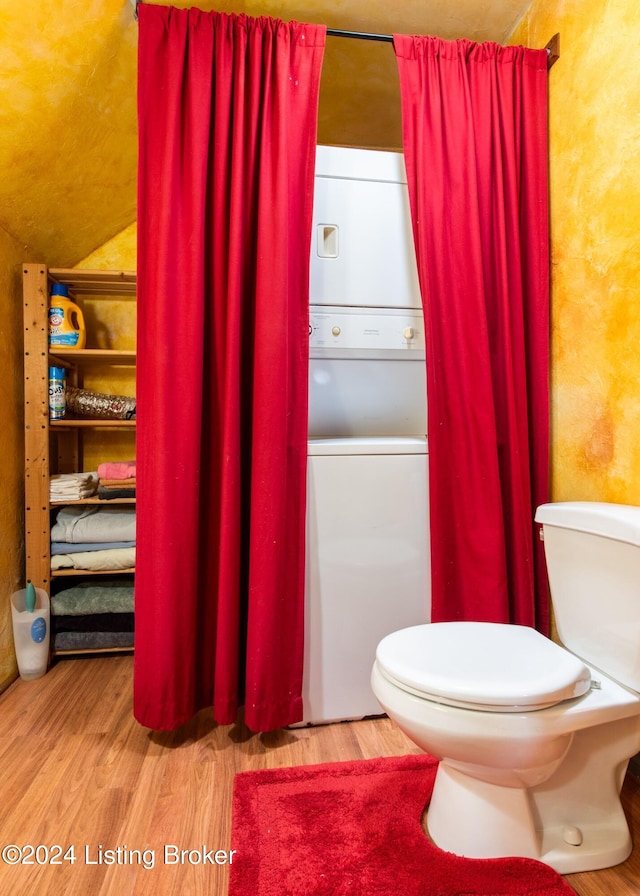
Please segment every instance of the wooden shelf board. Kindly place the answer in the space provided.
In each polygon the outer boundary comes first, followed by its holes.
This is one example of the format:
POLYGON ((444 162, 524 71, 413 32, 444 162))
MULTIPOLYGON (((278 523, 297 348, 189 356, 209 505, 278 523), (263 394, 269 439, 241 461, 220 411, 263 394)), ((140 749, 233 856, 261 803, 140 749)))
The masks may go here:
POLYGON ((75 648, 51 650, 51 658, 59 658, 69 656, 75 656, 82 655, 86 656, 102 654, 132 654, 134 650, 133 646, 126 647, 106 647, 100 648, 96 647, 90 648, 75 648))
POLYGON ((116 506, 122 504, 136 504, 136 497, 109 499, 102 499, 96 496, 87 498, 72 500, 50 501, 51 508, 58 508, 69 505, 89 505, 116 506))
POLYGON ((135 573, 135 568, 112 569, 106 570, 78 569, 70 568, 51 570, 51 576, 56 578, 70 576, 86 576, 131 574, 135 573))
POLYGON ((92 365, 113 366, 136 366, 136 350, 84 349, 69 350, 56 346, 51 346, 49 352, 49 360, 54 367, 58 361, 62 366, 68 367, 92 365))
POLYGON ((68 286, 71 291, 77 295, 131 296, 136 297, 136 271, 107 271, 103 270, 97 271, 78 269, 57 269, 49 268, 49 275, 51 280, 68 286))
POLYGON ((123 428, 136 429, 136 419, 129 420, 98 418, 87 418, 77 419, 64 417, 63 419, 51 420, 49 422, 50 427, 54 429, 93 428, 123 428))

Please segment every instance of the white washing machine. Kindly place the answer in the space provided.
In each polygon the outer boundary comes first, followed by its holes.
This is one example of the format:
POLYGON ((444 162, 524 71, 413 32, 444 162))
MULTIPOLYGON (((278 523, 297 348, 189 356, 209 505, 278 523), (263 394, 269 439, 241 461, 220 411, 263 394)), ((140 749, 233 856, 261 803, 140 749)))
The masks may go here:
POLYGON ((304 725, 359 718, 382 712, 368 682, 377 644, 388 632, 430 620, 430 567, 428 497, 428 461, 426 433, 426 381, 422 314, 412 310, 329 307, 311 307, 307 521, 305 660, 303 688, 304 725))

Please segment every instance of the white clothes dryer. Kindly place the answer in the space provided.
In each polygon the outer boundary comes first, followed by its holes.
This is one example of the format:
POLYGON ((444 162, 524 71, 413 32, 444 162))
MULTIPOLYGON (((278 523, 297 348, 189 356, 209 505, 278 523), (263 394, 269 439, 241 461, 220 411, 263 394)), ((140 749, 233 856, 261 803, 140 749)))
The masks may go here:
POLYGON ((422 309, 416 261, 404 156, 398 152, 318 145, 316 153, 313 220, 310 259, 310 304, 422 309))
POLYGON ((309 329, 310 352, 309 371, 309 438, 347 438, 363 436, 425 436, 427 404, 424 325, 422 311, 408 309, 331 306, 311 306, 309 329))

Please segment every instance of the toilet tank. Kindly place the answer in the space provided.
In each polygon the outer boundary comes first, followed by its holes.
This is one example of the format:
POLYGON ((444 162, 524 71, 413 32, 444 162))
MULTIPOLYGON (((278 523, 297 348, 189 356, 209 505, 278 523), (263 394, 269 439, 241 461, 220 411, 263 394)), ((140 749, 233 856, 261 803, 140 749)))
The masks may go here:
POLYGON ((623 685, 640 693, 640 507, 596 502, 561 502, 542 505, 537 510, 535 518, 542 526, 550 590, 559 638, 567 649, 623 685))

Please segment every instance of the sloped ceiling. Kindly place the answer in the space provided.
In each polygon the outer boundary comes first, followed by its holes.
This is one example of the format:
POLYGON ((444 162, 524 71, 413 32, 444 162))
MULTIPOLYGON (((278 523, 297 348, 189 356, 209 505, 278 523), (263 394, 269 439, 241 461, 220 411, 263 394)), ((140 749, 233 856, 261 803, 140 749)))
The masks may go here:
MULTIPOLYGON (((24 246, 29 256, 56 266, 73 265, 136 219, 136 79, 137 25, 130 0, 0 0, 0 226, 24 246)), ((436 35, 446 39, 465 38, 503 42, 529 6, 530 0, 321 0, 203 0, 174 0, 172 5, 260 15, 325 24, 332 28, 390 34, 394 32, 436 35)), ((394 55, 390 44, 328 37, 324 61, 319 114, 319 142, 377 148, 401 147, 399 95, 394 55)))

